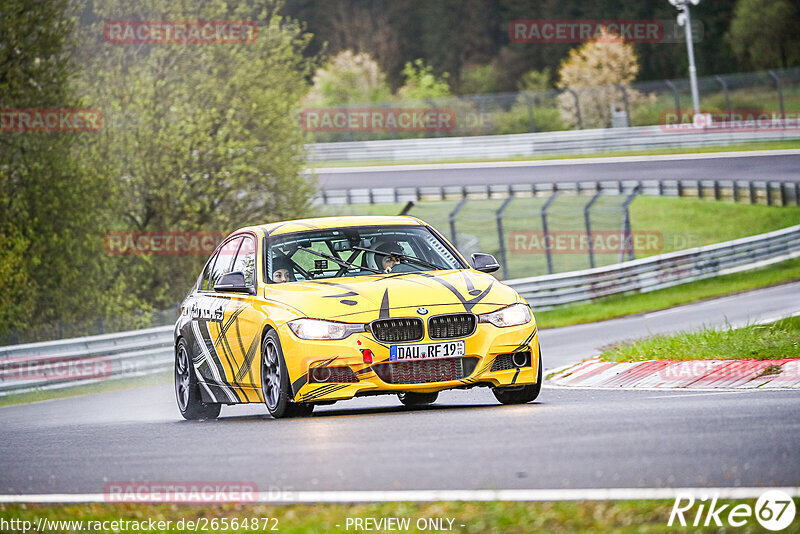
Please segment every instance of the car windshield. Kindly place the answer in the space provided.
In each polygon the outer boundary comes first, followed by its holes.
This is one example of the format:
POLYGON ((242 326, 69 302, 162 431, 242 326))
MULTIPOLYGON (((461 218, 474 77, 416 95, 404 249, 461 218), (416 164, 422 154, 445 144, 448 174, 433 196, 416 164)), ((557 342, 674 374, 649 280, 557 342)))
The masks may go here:
POLYGON ((388 273, 396 273, 465 268, 439 237, 424 226, 358 227, 329 229, 281 235, 270 238, 266 264, 268 274, 265 278, 272 283, 322 279, 388 273))

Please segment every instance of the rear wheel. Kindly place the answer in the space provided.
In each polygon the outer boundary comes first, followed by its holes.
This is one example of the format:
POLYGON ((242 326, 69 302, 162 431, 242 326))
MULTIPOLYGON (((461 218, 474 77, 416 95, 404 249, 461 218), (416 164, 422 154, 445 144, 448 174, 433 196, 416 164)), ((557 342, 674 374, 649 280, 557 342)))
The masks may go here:
POLYGON ((261 377, 263 398, 268 411, 273 418, 301 417, 311 415, 315 405, 308 403, 295 403, 291 401, 292 394, 288 373, 283 355, 279 337, 275 330, 271 330, 265 335, 262 347, 262 366, 261 377))
POLYGON ((521 388, 516 389, 502 388, 493 388, 493 394, 500 403, 508 405, 528 403, 536 399, 541 391, 542 381, 542 362, 540 353, 539 351, 537 379, 536 384, 527 385, 521 388))
POLYGON ((439 392, 428 393, 404 392, 402 393, 398 393, 398 398, 403 405, 410 406, 418 406, 430 404, 436 401, 439 392))
POLYGON ((188 420, 211 419, 218 417, 221 409, 221 404, 207 404, 202 402, 199 386, 189 352, 188 345, 185 340, 181 339, 176 348, 175 371, 175 388, 178 407, 183 417, 188 420))

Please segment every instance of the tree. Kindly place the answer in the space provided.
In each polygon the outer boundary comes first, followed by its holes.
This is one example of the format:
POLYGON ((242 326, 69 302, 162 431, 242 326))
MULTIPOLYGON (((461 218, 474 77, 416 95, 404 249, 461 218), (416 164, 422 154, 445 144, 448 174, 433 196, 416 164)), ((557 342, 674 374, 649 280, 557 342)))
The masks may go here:
MULTIPOLYGON (((0 334, 12 328, 22 329, 55 321, 76 322, 100 313, 105 305, 105 291, 113 292, 113 281, 102 280, 102 200, 108 196, 104 182, 85 172, 75 151, 79 145, 97 134, 68 132, 3 131, 0 135, 0 334)), ((0 27, 0 109, 43 109, 84 107, 71 85, 78 68, 72 58, 74 17, 68 1, 32 2, 25 0, 5 0, 0 6, 3 23, 0 27)))
MULTIPOLYGON (((109 200, 112 212, 120 215, 110 230, 155 232, 172 231, 206 231, 229 232, 241 226, 299 217, 307 214, 314 187, 302 174, 305 165, 304 138, 299 126, 299 102, 308 89, 305 76, 310 73, 310 63, 300 55, 308 40, 297 24, 275 14, 276 3, 266 0, 231 6, 221 1, 199 4, 145 2, 135 20, 255 20, 260 24, 256 41, 242 44, 200 44, 120 45, 98 42, 97 35, 102 35, 102 23, 90 27, 83 41, 84 89, 107 113, 106 128, 84 151, 93 172, 109 179, 115 186, 115 194, 109 200)), ((136 256, 117 258, 118 278, 129 281, 131 294, 161 309, 172 305, 185 295, 205 258, 201 256, 136 256)), ((97 4, 95 15, 99 21, 132 18, 127 1, 97 4)))
POLYGON ((422 59, 418 59, 413 62, 407 62, 403 70, 405 81, 404 85, 398 89, 397 94, 400 98, 415 100, 423 100, 451 96, 450 88, 445 79, 449 77, 447 73, 444 73, 441 79, 437 79, 431 66, 425 64, 422 59))
MULTIPOLYGON (((638 63, 632 45, 610 36, 602 36, 571 50, 567 58, 561 63, 559 88, 572 90, 577 94, 584 127, 609 127, 611 123, 611 106, 620 107, 623 103, 622 89, 626 91, 629 100, 634 99, 635 95, 629 86, 638 73, 638 63)), ((576 122, 577 111, 574 96, 566 93, 558 97, 564 120, 576 122)))
POLYGON ((800 24, 800 5, 789 0, 738 0, 726 38, 736 56, 742 61, 754 68, 761 69, 780 67, 785 68, 800 63, 800 34, 797 29, 800 24))
POLYGON ((360 104, 387 100, 391 94, 383 72, 378 64, 368 53, 355 53, 350 50, 344 50, 329 60, 325 66, 317 69, 313 79, 314 85, 305 101, 307 105, 328 106, 334 106, 352 103, 360 104))

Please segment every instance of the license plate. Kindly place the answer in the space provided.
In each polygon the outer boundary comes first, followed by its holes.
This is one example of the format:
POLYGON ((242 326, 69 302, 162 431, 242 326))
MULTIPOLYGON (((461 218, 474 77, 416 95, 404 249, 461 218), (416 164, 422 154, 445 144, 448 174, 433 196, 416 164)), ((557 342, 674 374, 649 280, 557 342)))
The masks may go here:
POLYGON ((435 358, 456 357, 465 355, 465 340, 454 341, 424 344, 394 345, 390 345, 390 361, 396 361, 435 358))

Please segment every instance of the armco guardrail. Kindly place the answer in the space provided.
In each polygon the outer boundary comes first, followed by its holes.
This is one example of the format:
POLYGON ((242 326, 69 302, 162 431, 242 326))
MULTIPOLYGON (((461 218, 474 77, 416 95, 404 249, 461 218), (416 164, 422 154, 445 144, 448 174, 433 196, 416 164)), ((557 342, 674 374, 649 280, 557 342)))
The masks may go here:
POLYGON ((440 160, 464 158, 498 158, 573 153, 586 153, 639 150, 666 148, 682 148, 729 145, 743 143, 800 139, 800 128, 745 130, 714 128, 674 130, 661 126, 637 127, 547 132, 521 134, 366 141, 307 144, 306 148, 308 160, 313 162, 332 161, 373 161, 440 160))
POLYGON ((127 378, 160 372, 171 368, 174 360, 173 337, 173 326, 163 326, 149 329, 77 338, 0 347, 0 396, 12 393, 24 392, 39 389, 54 389, 113 379, 127 378))
POLYGON ((688 282, 760 267, 800 256, 800 224, 777 231, 727 242, 674 252, 593 269, 505 281, 527 299, 535 309, 546 309, 561 305, 589 301, 602 297, 627 292, 648 292, 688 282))
POLYGON ((598 192, 605 195, 627 195, 637 188, 639 193, 645 195, 708 198, 755 204, 761 203, 769 205, 800 205, 800 182, 792 182, 753 180, 749 181, 709 179, 705 180, 681 180, 602 181, 594 182, 544 182, 521 184, 495 184, 456 186, 434 186, 379 188, 320 189, 315 200, 315 204, 339 205, 396 203, 469 199, 501 199, 512 197, 548 196, 555 192, 591 196, 598 192))
MULTIPOLYGON (((589 301, 596 298, 631 291, 646 292, 704 278, 746 270, 800 256, 800 225, 768 233, 704 247, 680 251, 595 269, 505 281, 526 298, 537 309, 544 309, 558 305, 589 301)), ((69 387, 106 379, 116 379, 168 370, 173 364, 173 326, 166 326, 144 330, 64 340, 0 347, 0 395, 47 388, 69 387)))

